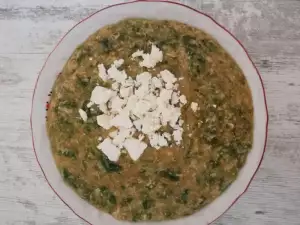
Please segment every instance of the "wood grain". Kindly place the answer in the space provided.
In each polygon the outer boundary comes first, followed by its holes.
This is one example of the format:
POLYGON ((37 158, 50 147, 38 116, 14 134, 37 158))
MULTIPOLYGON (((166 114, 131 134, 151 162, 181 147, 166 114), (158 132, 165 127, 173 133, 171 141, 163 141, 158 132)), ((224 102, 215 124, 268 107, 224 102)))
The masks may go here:
MULTIPOLYGON (((187 0, 182 2, 206 12, 236 35, 244 44, 261 73, 266 90, 270 116, 269 136, 266 155, 260 169, 246 194, 223 216, 214 224, 219 225, 283 225, 299 225, 300 209, 300 71, 300 0, 187 0)), ((29 120, 32 93, 35 81, 47 55, 65 32, 81 19, 110 3, 110 0, 51 0, 47 1, 29 0, 0 0, 0 102, 2 106, 0 112, 0 212, 1 224, 8 225, 64 225, 85 224, 70 211, 55 195, 46 183, 32 151, 29 120)))

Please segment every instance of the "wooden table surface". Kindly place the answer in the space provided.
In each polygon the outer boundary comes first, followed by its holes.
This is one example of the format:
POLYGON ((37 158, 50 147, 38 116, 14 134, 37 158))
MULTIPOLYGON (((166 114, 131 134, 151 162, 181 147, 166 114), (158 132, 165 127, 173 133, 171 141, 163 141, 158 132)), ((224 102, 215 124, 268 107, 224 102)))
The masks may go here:
MULTIPOLYGON (((220 225, 300 225, 300 219, 300 36, 300 0, 187 0, 182 2, 199 9, 215 18, 220 23, 225 26, 242 41, 261 73, 266 90, 270 117, 269 134, 266 154, 260 169, 246 194, 223 216, 213 224, 220 225)), ((101 8, 113 2, 121 2, 114 0, 47 0, 42 1, 34 0, 0 0, 0 102, 1 106, 0 115, 0 225, 84 225, 85 223, 75 216, 58 198, 48 186, 35 159, 32 147, 29 123, 31 100, 34 84, 40 70, 48 54, 65 32, 81 19, 101 8)))

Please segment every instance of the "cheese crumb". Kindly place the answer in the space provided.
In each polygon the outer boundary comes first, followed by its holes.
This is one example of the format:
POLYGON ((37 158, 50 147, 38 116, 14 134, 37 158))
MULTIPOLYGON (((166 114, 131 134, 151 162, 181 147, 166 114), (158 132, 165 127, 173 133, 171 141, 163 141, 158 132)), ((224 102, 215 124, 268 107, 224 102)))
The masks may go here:
POLYGON ((125 71, 119 71, 115 65, 112 65, 107 71, 108 74, 110 79, 111 79, 119 83, 120 83, 124 82, 127 77, 127 73, 126 75, 125 71))
POLYGON ((180 101, 184 106, 187 102, 187 100, 185 96, 183 95, 182 94, 179 98, 180 101))
POLYGON ((114 64, 116 68, 118 68, 124 63, 124 59, 118 59, 120 60, 115 60, 113 64, 114 64))
POLYGON ((97 148, 103 152, 108 158, 109 160, 114 161, 118 161, 120 154, 121 153, 119 148, 118 148, 113 144, 111 139, 110 138, 106 138, 103 142, 98 145, 97 148))
POLYGON ((84 122, 86 122, 88 117, 87 118, 87 114, 84 110, 80 109, 79 108, 79 112, 80 116, 84 122))
POLYGON ((191 104, 191 108, 195 113, 199 108, 198 107, 198 103, 192 102, 191 104))
POLYGON ((111 128, 110 121, 111 117, 107 115, 103 114, 98 116, 97 117, 97 124, 105 129, 109 129, 111 128))
POLYGON ((107 81, 108 80, 108 76, 105 68, 103 64, 99 64, 98 66, 99 76, 103 81, 107 81))
POLYGON ((96 86, 92 92, 92 94, 90 100, 92 102, 99 105, 103 103, 107 103, 110 98, 115 94, 112 90, 105 88, 101 86, 96 86))
POLYGON ((131 158, 135 161, 138 159, 147 147, 147 144, 137 139, 133 138, 129 138, 125 140, 124 145, 124 146, 128 152, 131 158))
POLYGON ((109 133, 109 137, 114 138, 118 135, 118 130, 115 130, 109 133))
POLYGON ((145 54, 143 51, 139 50, 132 54, 132 58, 135 58, 141 56, 143 59, 144 60, 139 63, 141 67, 151 68, 155 67, 155 66, 158 62, 162 62, 163 58, 163 53, 156 46, 152 44, 151 51, 150 55, 149 53, 145 54))
POLYGON ((90 108, 93 104, 93 102, 90 102, 87 104, 87 108, 90 108))
POLYGON ((133 125, 130 119, 128 114, 124 113, 120 113, 111 120, 110 123, 111 126, 127 128, 131 128, 133 125))

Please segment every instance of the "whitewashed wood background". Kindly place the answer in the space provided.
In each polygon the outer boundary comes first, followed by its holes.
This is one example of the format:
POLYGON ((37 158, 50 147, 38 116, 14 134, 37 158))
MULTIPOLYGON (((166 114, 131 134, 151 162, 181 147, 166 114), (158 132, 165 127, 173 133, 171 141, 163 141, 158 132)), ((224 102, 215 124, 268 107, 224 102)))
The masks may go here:
MULTIPOLYGON (((269 135, 266 155, 261 167, 248 191, 230 210, 214 224, 219 225, 300 225, 300 219, 300 0, 181 0, 184 2, 209 14, 235 34, 247 48, 251 56, 261 73, 266 89, 270 116, 269 135)), ((66 31, 83 18, 106 5, 122 1, 112 0, 47 0, 42 1, 34 0, 0 0, 0 101, 1 105, 0 116, 0 225, 85 225, 56 196, 47 184, 36 161, 32 148, 29 123, 29 118, 32 93, 35 81, 47 55, 66 31)))

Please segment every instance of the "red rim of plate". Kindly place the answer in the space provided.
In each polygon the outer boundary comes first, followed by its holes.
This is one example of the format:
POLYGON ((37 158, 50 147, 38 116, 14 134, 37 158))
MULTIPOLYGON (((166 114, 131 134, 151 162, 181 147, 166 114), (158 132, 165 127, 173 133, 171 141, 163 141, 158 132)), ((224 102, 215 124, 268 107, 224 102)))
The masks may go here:
POLYGON ((39 78, 49 58, 59 45, 66 36, 76 27, 80 24, 96 14, 107 9, 117 6, 136 3, 139 2, 159 2, 178 5, 187 8, 207 17, 224 30, 236 40, 240 45, 243 49, 252 64, 258 75, 262 86, 264 98, 265 107, 266 111, 266 130, 264 148, 262 156, 257 168, 249 182, 246 188, 229 206, 224 212, 213 220, 209 224, 213 223, 229 210, 237 201, 248 189, 250 185, 262 162, 266 149, 267 140, 268 132, 268 124, 269 120, 267 103, 265 90, 261 75, 258 70, 254 63, 251 59, 249 54, 246 49, 242 44, 232 33, 210 16, 198 10, 184 4, 167 0, 136 0, 128 2, 120 3, 108 6, 101 9, 95 12, 89 16, 85 18, 72 27, 60 40, 53 49, 48 56, 41 70, 38 75, 34 88, 34 90, 32 98, 32 102, 30 118, 30 123, 32 138, 32 143, 35 156, 39 166, 49 186, 65 205, 76 215, 81 219, 91 225, 91 223, 82 217, 74 211, 70 205, 66 203, 63 199, 56 191, 49 182, 37 156, 35 148, 33 134, 32 119, 33 103, 36 89, 39 78))

